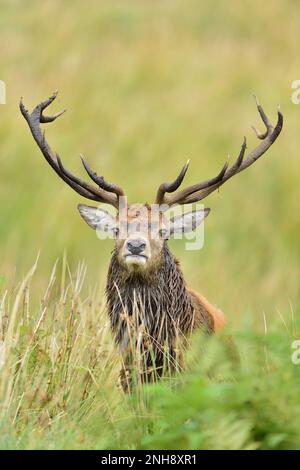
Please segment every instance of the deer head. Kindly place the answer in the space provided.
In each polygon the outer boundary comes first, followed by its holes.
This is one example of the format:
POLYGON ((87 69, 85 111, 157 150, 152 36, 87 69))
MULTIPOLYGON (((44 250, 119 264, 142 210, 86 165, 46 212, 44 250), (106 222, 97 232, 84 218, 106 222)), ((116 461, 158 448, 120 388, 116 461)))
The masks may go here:
POLYGON ((93 184, 73 175, 64 166, 58 154, 51 149, 41 129, 41 124, 52 122, 66 111, 64 110, 51 116, 46 116, 42 113, 56 99, 56 92, 50 98, 38 104, 30 114, 21 100, 20 109, 42 154, 53 169, 72 189, 85 198, 110 205, 117 209, 117 214, 113 215, 101 208, 81 204, 77 207, 82 217, 93 229, 105 231, 115 239, 119 262, 129 271, 136 270, 146 272, 156 267, 160 260, 160 255, 166 240, 173 234, 192 231, 200 224, 209 213, 209 209, 196 210, 171 218, 166 218, 166 211, 176 205, 183 205, 198 202, 220 187, 233 176, 246 169, 265 153, 277 138, 281 131, 283 123, 283 117, 279 110, 276 124, 274 128, 259 103, 256 99, 257 109, 266 128, 265 132, 260 133, 254 128, 256 134, 261 143, 246 156, 246 138, 244 138, 238 157, 232 165, 227 161, 217 176, 205 181, 189 186, 182 190, 178 190, 188 169, 189 162, 186 163, 175 180, 170 183, 163 183, 159 186, 154 204, 128 204, 124 191, 120 186, 106 181, 103 176, 98 176, 91 168, 86 160, 81 156, 82 163, 93 184))

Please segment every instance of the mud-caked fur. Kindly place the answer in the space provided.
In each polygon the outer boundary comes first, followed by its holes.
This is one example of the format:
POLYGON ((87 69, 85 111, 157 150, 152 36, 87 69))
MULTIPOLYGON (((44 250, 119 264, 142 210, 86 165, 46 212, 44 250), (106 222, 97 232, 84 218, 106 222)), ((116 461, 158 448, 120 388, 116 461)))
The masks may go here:
POLYGON ((201 327, 209 333, 213 332, 213 319, 202 304, 188 291, 178 262, 165 244, 162 251, 159 265, 149 272, 129 272, 119 261, 116 250, 113 254, 108 273, 106 293, 107 297, 108 310, 115 339, 124 359, 124 367, 121 375, 123 388, 129 388, 124 382, 130 381, 130 367, 135 362, 139 370, 141 381, 151 380, 162 374, 166 364, 169 369, 174 369, 178 363, 178 344, 191 333, 193 329, 201 327), (139 357, 138 364, 135 359, 139 357))

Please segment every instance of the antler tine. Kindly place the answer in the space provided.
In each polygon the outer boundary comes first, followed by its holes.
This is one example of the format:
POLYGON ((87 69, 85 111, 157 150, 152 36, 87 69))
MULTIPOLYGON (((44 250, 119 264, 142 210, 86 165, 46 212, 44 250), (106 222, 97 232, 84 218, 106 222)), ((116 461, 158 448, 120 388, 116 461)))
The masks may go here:
POLYGON ((111 192, 116 194, 120 197, 126 195, 121 187, 113 183, 110 183, 105 180, 103 176, 98 176, 96 172, 93 171, 85 158, 81 155, 80 155, 82 163, 86 171, 92 180, 99 185, 99 187, 106 191, 111 192))
POLYGON ((166 200, 165 195, 166 192, 170 193, 176 191, 181 184, 184 178, 189 166, 189 160, 188 160, 181 170, 179 174, 175 180, 173 182, 169 183, 166 182, 161 184, 158 190, 155 203, 157 204, 161 204, 165 203, 166 200))
POLYGON ((66 112, 66 109, 65 109, 50 116, 45 116, 43 115, 43 111, 55 100, 58 94, 57 90, 46 100, 45 100, 39 104, 35 107, 31 114, 28 111, 25 106, 23 102, 23 98, 21 98, 20 103, 20 109, 23 115, 27 121, 30 119, 32 123, 32 121, 38 120, 38 123, 47 123, 52 122, 64 113, 66 112))
POLYGON ((258 111, 262 120, 266 127, 266 131, 262 133, 261 133, 257 130, 255 126, 251 126, 256 135, 258 139, 264 140, 267 136, 268 135, 272 133, 273 129, 273 127, 270 121, 259 102, 257 97, 254 94, 254 97, 258 111))
POLYGON ((233 165, 229 167, 229 162, 227 161, 218 175, 211 179, 188 187, 178 192, 167 198, 163 200, 170 206, 177 204, 184 204, 193 203, 202 200, 225 183, 231 177, 247 168, 263 155, 275 141, 281 132, 283 125, 283 114, 278 110, 277 122, 275 128, 272 125, 264 110, 256 98, 255 97, 258 111, 262 120, 266 127, 265 133, 260 133, 255 129, 257 136, 262 142, 245 157, 247 145, 245 136, 238 156, 233 165))
POLYGON ((177 195, 173 195, 175 196, 173 200, 172 201, 172 205, 177 204, 185 204, 185 200, 191 195, 194 194, 198 194, 199 190, 203 192, 208 188, 212 187, 220 183, 224 177, 225 174, 229 165, 229 157, 228 159, 217 176, 210 179, 201 183, 191 186, 183 190, 177 195))
MULTIPOLYGON (((99 189, 90 185, 79 177, 77 177, 71 173, 64 167, 62 162, 58 154, 56 154, 57 161, 62 174, 66 176, 67 179, 74 183, 75 183, 76 187, 84 188, 85 189, 95 197, 91 198, 90 194, 88 198, 101 202, 106 202, 108 201, 104 200, 102 191, 99 189)), ((112 200, 110 204, 114 205, 115 200, 112 200)), ((72 185, 73 189, 75 188, 72 185)))
MULTIPOLYGON (((23 116, 26 120, 33 136, 44 156, 50 165, 59 176, 76 191, 81 195, 88 198, 93 198, 96 200, 92 193, 81 188, 74 182, 73 182, 65 175, 61 174, 58 164, 56 154, 53 153, 46 140, 45 135, 42 131, 40 127, 40 123, 43 110, 52 103, 52 102, 56 97, 58 93, 54 93, 50 98, 44 101, 35 107, 31 114, 29 112, 25 106, 23 102, 22 97, 20 103, 20 109, 23 116)), ((46 117, 44 115, 45 122, 50 122, 54 120, 62 114, 61 112, 55 115, 46 117)))
POLYGON ((52 122, 66 112, 66 109, 61 110, 61 111, 49 116, 45 116, 43 115, 43 111, 55 100, 58 94, 58 91, 55 91, 51 97, 46 100, 36 107, 34 111, 39 111, 40 109, 40 123, 48 123, 52 122))
MULTIPOLYGON (((26 120, 33 136, 37 144, 47 161, 57 174, 73 189, 82 196, 95 201, 111 204, 118 209, 118 199, 120 195, 124 195, 123 190, 118 186, 106 183, 103 177, 101 181, 93 179, 100 187, 94 187, 94 186, 69 172, 64 166, 58 154, 51 149, 39 124, 52 122, 64 113, 65 109, 52 115, 46 116, 43 113, 46 108, 56 99, 58 92, 54 92, 48 99, 43 101, 35 107, 31 113, 25 108, 22 98, 20 102, 20 109, 22 114, 26 120)), ((90 172, 94 174, 91 169, 90 172)))
POLYGON ((245 154, 247 146, 247 143, 246 138, 244 135, 243 143, 241 147, 241 149, 237 158, 233 166, 232 167, 233 170, 235 171, 239 169, 243 161, 245 154))

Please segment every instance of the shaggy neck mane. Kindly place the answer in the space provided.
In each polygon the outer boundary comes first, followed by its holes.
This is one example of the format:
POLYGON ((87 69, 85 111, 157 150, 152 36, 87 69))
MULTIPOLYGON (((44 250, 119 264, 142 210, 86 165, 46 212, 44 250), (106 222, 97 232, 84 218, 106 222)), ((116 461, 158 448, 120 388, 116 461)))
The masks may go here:
POLYGON ((173 344, 178 333, 185 334, 192 330, 194 315, 194 309, 191 297, 187 290, 178 262, 165 244, 162 253, 162 260, 160 266, 154 271, 145 275, 141 273, 130 273, 119 263, 116 250, 113 253, 108 274, 106 293, 107 293, 108 308, 113 330, 117 340, 122 350, 128 345, 128 320, 136 332, 142 326, 146 334, 160 344, 167 342, 173 344))

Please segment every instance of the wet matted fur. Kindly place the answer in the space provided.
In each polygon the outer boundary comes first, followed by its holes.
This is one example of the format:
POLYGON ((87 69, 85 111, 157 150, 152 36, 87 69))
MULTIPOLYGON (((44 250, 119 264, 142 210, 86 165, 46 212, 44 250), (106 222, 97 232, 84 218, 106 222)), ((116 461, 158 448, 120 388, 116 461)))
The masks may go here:
POLYGON ((123 388, 128 389, 129 384, 124 382, 130 382, 130 368, 134 363, 139 369, 141 382, 153 380, 158 376, 162 375, 164 368, 175 369, 179 359, 179 352, 178 345, 187 338, 194 329, 201 327, 209 334, 214 331, 214 318, 202 302, 192 293, 187 288, 178 262, 165 243, 162 253, 160 265, 154 271, 145 273, 137 272, 129 272, 120 264, 116 250, 113 254, 109 267, 106 290, 108 310, 112 328, 116 342, 124 359, 124 366, 121 376, 123 388))

